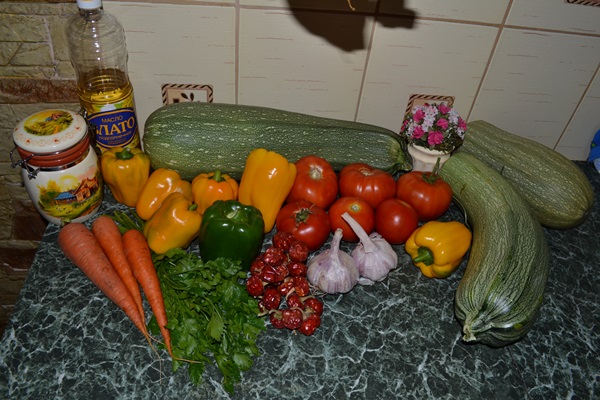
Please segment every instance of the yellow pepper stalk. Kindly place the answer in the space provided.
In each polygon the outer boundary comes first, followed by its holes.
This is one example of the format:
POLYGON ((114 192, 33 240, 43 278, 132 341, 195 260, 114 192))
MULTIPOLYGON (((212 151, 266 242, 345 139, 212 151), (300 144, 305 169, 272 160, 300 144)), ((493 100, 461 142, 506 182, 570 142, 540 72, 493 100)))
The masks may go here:
POLYGON ((192 186, 193 200, 198 206, 198 212, 204 215, 205 210, 217 200, 237 200, 238 192, 239 187, 237 181, 226 174, 221 174, 220 169, 210 173, 202 173, 196 176, 192 181, 192 186))
POLYGON ((202 216, 196 211, 197 205, 189 200, 181 193, 177 192, 173 192, 164 199, 157 210, 145 224, 143 232, 148 242, 150 249, 158 254, 163 254, 172 249, 177 248, 186 248, 198 234, 201 226, 202 216))
POLYGON ((290 191, 294 183, 296 175, 296 166, 278 153, 261 148, 252 151, 247 158, 243 174, 240 181, 238 197, 239 202, 246 205, 252 205, 261 211, 264 222, 264 233, 270 232, 274 226, 276 217, 282 205, 290 191))
POLYGON ((159 207, 164 199, 170 194, 176 192, 182 193, 186 199, 192 203, 193 199, 191 187, 191 183, 182 179, 178 172, 165 168, 159 168, 151 174, 143 188, 136 204, 136 211, 140 218, 144 220, 149 220, 159 207))
POLYGON ((406 252, 410 255, 415 266, 419 267, 422 273, 429 278, 445 278, 452 274, 460 264, 463 258, 470 246, 472 237, 470 230, 463 224, 457 221, 442 222, 440 221, 429 221, 414 231, 406 242, 405 247, 406 252))
POLYGON ((149 177, 150 173, 150 159, 140 148, 123 148, 115 147, 107 150, 102 153, 101 160, 101 171, 104 182, 108 185, 113 196, 117 202, 124 204, 130 207, 135 207, 141 191, 149 177))

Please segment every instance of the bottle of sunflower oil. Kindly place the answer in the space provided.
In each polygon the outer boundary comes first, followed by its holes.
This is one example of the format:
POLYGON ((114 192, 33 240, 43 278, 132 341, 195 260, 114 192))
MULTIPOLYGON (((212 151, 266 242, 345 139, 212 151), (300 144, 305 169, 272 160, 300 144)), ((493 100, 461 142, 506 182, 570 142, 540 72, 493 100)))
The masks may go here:
POLYGON ((65 30, 71 62, 76 72, 78 93, 83 114, 95 136, 95 144, 102 151, 114 147, 140 147, 140 139, 132 86, 127 71, 128 52, 126 46, 124 30, 117 18, 102 9, 102 0, 77 0, 79 12, 68 20, 65 30))

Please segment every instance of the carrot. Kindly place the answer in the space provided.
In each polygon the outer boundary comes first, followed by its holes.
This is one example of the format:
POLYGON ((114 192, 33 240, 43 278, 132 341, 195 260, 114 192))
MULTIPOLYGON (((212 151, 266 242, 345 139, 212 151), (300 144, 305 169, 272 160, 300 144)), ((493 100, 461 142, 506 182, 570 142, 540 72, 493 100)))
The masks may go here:
POLYGON ((138 283, 133 275, 131 268, 125 255, 121 233, 117 225, 113 219, 105 215, 96 218, 92 224, 92 232, 100 244, 104 252, 120 277, 127 287, 137 305, 142 320, 145 325, 145 313, 143 307, 142 298, 138 283))
POLYGON ((167 316, 159 280, 153 263, 150 250, 146 239, 140 231, 132 229, 124 233, 122 238, 126 256, 129 263, 132 268, 134 276, 142 287, 142 288, 158 324, 169 353, 173 358, 170 333, 167 327, 167 316))
POLYGON ((70 223, 61 228, 58 237, 58 243, 66 257, 75 265, 111 300, 124 311, 127 316, 144 335, 151 344, 151 338, 141 318, 136 304, 127 288, 117 273, 90 229, 81 223, 70 223))

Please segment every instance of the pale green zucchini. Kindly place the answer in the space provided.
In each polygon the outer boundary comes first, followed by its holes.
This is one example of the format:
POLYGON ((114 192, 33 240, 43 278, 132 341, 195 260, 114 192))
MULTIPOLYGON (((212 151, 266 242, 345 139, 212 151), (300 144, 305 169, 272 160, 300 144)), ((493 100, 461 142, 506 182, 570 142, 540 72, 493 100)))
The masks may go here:
POLYGON ((163 106, 152 113, 146 121, 143 136, 143 148, 150 158, 154 169, 163 167, 177 170, 184 179, 191 179, 201 172, 210 172, 217 169, 239 179, 243 171, 248 154, 255 148, 263 148, 280 153, 292 163, 307 155, 320 156, 332 164, 335 170, 339 170, 349 163, 360 162, 391 172, 406 171, 412 169, 412 161, 406 150, 406 144, 399 135, 387 129, 367 124, 326 118, 263 107, 210 103, 188 102, 163 106))
POLYGON ((549 250, 543 229, 525 200, 498 172, 469 154, 459 152, 452 155, 442 168, 440 175, 453 188, 453 196, 466 213, 466 221, 474 234, 466 268, 455 295, 455 315, 463 326, 464 340, 468 342, 480 342, 493 347, 498 347, 513 343, 523 338, 530 330, 541 306, 549 268, 549 250))
POLYGON ((544 226, 556 229, 570 229, 583 222, 591 210, 594 203, 594 194, 591 184, 580 168, 564 156, 542 144, 504 131, 485 121, 469 122, 464 142, 459 151, 471 154, 500 172, 519 192, 531 206, 536 216, 544 226))

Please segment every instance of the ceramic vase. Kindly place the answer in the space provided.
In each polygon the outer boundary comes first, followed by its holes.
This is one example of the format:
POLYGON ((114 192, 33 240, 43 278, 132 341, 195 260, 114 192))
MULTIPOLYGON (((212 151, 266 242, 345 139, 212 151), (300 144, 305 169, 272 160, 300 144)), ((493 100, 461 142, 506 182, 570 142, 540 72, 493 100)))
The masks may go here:
POLYGON ((444 152, 435 150, 431 150, 427 148, 410 144, 408 147, 408 151, 412 158, 413 162, 413 171, 431 172, 434 168, 438 158, 440 159, 440 168, 446 160, 448 160, 451 154, 450 152, 444 152))

